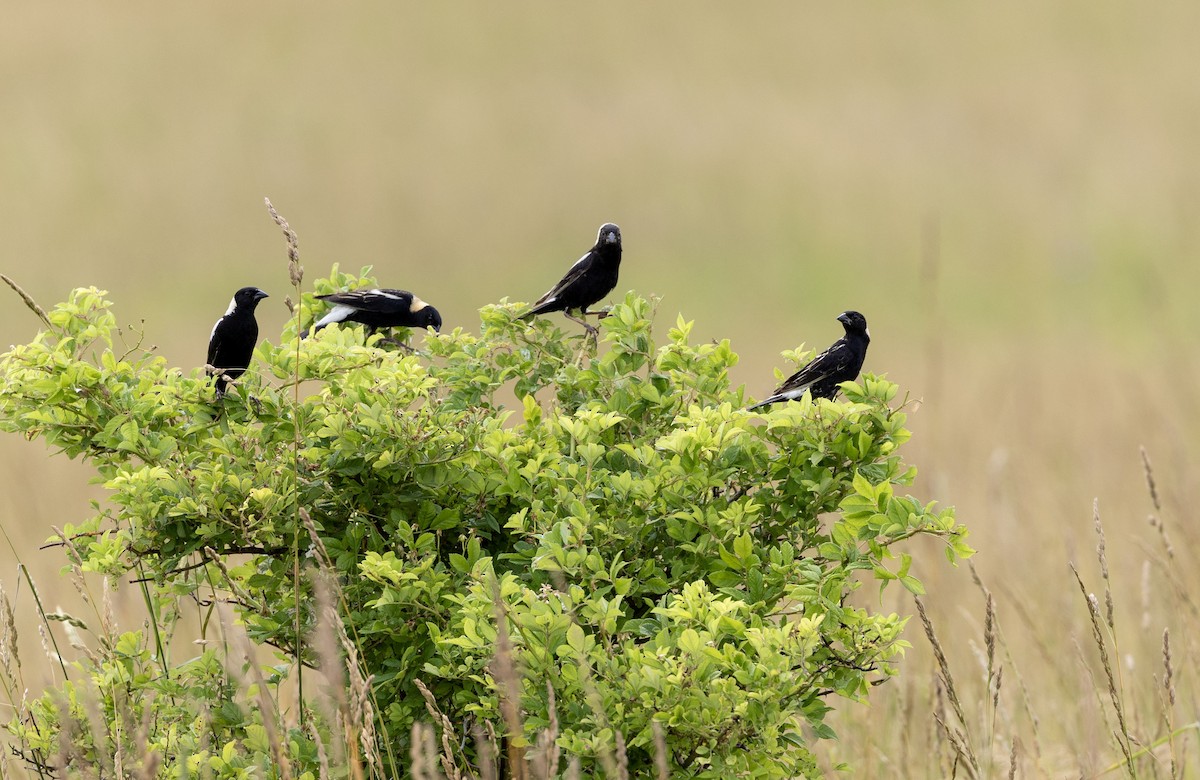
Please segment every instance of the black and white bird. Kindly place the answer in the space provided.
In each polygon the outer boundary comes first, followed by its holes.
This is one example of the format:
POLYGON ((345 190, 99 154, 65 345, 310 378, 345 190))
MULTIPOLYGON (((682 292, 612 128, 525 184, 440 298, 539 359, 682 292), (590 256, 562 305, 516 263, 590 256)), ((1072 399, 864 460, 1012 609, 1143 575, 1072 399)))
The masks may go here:
POLYGON ((562 311, 567 318, 581 324, 593 335, 598 331, 584 320, 571 316, 571 310, 579 310, 581 318, 599 312, 588 312, 587 308, 599 301, 611 292, 617 284, 622 252, 621 234, 618 225, 606 223, 600 227, 595 245, 576 262, 556 285, 535 302, 532 308, 520 317, 525 319, 539 314, 562 311))
POLYGON ((862 367, 870 340, 870 336, 865 317, 857 311, 845 311, 836 318, 844 325, 845 335, 803 367, 785 380, 771 396, 748 408, 752 410, 781 401, 799 399, 806 391, 814 398, 833 399, 838 393, 840 383, 856 379, 862 367))
POLYGON ((333 323, 352 322, 366 325, 369 335, 380 329, 386 329, 394 327, 429 328, 440 331, 442 319, 438 310, 408 291, 384 288, 366 288, 315 297, 332 305, 331 309, 313 324, 312 329, 301 334, 302 338, 333 323))
POLYGON ((255 310, 260 300, 270 296, 259 288, 250 286, 239 289, 234 295, 225 314, 216 322, 210 335, 207 354, 208 374, 216 376, 216 391, 218 399, 223 396, 230 381, 239 378, 248 367, 258 340, 258 325, 255 318, 255 310))

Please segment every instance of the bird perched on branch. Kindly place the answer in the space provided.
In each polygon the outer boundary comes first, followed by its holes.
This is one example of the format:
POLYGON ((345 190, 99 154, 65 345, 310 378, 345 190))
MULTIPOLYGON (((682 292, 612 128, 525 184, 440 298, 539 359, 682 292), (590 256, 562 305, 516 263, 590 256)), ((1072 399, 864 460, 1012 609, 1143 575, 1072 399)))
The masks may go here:
MULTIPOLYGON (((367 288, 315 297, 332 304, 332 308, 312 326, 311 332, 315 332, 333 323, 344 322, 356 322, 366 326, 369 335, 380 329, 386 329, 394 327, 429 328, 440 331, 442 319, 438 310, 408 291, 384 288, 367 288)), ((307 337, 310 331, 301 333, 302 338, 307 337)))
POLYGON ((865 317, 857 311, 845 311, 836 318, 844 325, 845 335, 803 367, 786 379, 770 397, 750 407, 749 411, 781 401, 798 399, 807 391, 814 398, 833 399, 838 393, 840 383, 856 379, 863 364, 870 340, 870 336, 865 317))
POLYGON ((242 375, 248 367, 258 340, 258 326, 254 314, 259 301, 270 296, 259 288, 250 286, 239 289, 234 295, 225 314, 215 324, 210 335, 207 356, 207 371, 210 376, 216 376, 216 393, 218 398, 223 396, 229 383, 242 375))
POLYGON ((588 312, 587 308, 605 297, 616 286, 622 253, 621 233, 618 225, 606 223, 600 227, 595 245, 575 263, 555 286, 535 302, 532 308, 520 317, 526 319, 539 314, 562 311, 567 318, 583 325, 593 336, 597 333, 596 329, 584 320, 571 316, 571 310, 579 310, 581 318, 591 314, 602 314, 598 312, 588 312))

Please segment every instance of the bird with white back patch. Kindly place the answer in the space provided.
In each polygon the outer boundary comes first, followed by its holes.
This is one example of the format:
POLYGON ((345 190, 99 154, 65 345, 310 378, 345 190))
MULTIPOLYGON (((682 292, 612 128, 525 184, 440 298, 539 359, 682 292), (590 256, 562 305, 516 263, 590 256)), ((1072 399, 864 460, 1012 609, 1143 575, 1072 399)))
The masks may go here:
POLYGON ((397 327, 442 329, 442 318, 437 309, 408 291, 388 288, 365 288, 315 297, 332 304, 332 308, 313 323, 312 327, 301 334, 302 339, 334 323, 358 323, 366 326, 369 335, 377 330, 397 327))

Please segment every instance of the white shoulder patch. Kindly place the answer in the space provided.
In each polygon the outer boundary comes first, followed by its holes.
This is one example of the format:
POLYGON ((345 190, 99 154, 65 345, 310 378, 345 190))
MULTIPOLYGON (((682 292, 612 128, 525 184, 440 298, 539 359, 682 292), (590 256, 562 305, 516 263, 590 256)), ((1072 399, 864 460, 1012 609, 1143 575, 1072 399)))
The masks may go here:
POLYGON ((231 298, 229 305, 225 314, 227 316, 232 314, 235 310, 237 305, 235 298, 231 298))
POLYGON ((410 312, 415 313, 429 306, 428 304, 414 295, 410 307, 410 312))
POLYGON ((371 291, 379 296, 393 300, 399 300, 401 296, 398 296, 392 293, 376 288, 371 291))
POLYGON ((314 324, 312 329, 315 330, 332 323, 344 321, 349 316, 358 310, 351 306, 343 304, 337 304, 323 317, 314 324))

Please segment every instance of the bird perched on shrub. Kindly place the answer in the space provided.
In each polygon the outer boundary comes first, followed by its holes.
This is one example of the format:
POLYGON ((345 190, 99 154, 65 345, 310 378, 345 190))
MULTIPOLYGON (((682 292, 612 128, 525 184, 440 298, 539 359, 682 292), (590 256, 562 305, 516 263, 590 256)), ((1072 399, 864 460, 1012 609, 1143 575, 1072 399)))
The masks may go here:
POLYGON ((258 327, 254 312, 260 300, 270 296, 259 288, 251 286, 239 289, 234 295, 225 314, 215 324, 210 335, 207 356, 207 372, 217 377, 215 382, 217 397, 223 396, 230 381, 239 378, 248 367, 258 339, 258 327))
MULTIPOLYGON (((384 288, 366 288, 315 297, 332 304, 332 308, 312 326, 311 332, 315 332, 333 323, 344 322, 355 322, 367 326, 368 336, 378 329, 386 329, 394 327, 429 328, 440 331, 442 319, 438 310, 408 291, 384 288)), ((307 337, 310 331, 304 331, 300 337, 307 337)))
POLYGON ((588 312, 587 308, 605 297, 616 286, 622 253, 621 233, 618 225, 606 223, 600 227, 595 245, 575 263, 555 286, 535 302, 532 308, 520 318, 525 319, 543 313, 562 311, 567 318, 581 324, 593 335, 598 331, 584 320, 571 316, 571 310, 579 310, 581 318, 599 312, 588 312))
POLYGON ((857 311, 845 311, 836 318, 844 325, 845 335, 803 367, 786 379, 770 397, 750 407, 751 410, 781 401, 799 399, 807 390, 812 397, 833 399, 838 393, 840 383, 856 379, 863 364, 870 340, 870 336, 865 317, 857 311))

